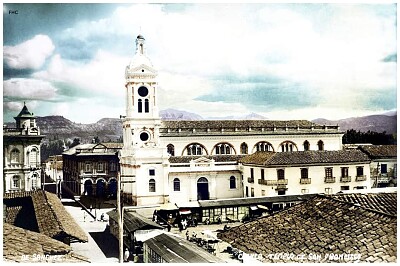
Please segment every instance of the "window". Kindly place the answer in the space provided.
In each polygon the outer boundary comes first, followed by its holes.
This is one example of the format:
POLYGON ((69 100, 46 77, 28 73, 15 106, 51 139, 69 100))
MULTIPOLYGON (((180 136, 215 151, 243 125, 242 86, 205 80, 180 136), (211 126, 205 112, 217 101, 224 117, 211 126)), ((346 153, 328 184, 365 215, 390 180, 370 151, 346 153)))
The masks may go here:
POLYGON ((246 185, 246 187, 245 191, 246 189, 245 194, 247 198, 249 195, 248 185, 247 187, 246 185))
POLYGON ((85 165, 85 172, 90 172, 91 170, 91 164, 87 162, 85 165))
POLYGON ((246 143, 242 143, 241 146, 241 154, 248 154, 248 145, 246 143))
POLYGON ((154 179, 150 179, 149 182, 149 192, 156 192, 156 183, 154 179))
POLYGON ((324 151, 324 144, 322 140, 320 140, 320 142, 319 140, 317 144, 318 146, 318 150, 322 151, 323 149, 324 151))
POLYGON ((98 162, 97 166, 98 166, 97 172, 98 171, 99 172, 103 172, 104 170, 104 163, 102 162, 98 162))
POLYGON ((332 178, 333 176, 333 168, 325 168, 325 177, 328 178, 332 178))
POLYGON ((308 179, 308 169, 306 168, 302 168, 301 171, 301 178, 304 179, 308 179))
POLYGON ((230 184, 230 189, 236 189, 236 178, 233 176, 231 176, 229 180, 230 184))
POLYGON ((278 190, 278 195, 285 195, 286 193, 286 191, 284 190, 278 190))
POLYGON ((363 167, 362 166, 358 166, 356 169, 357 173, 357 176, 363 176, 364 174, 363 167))
POLYGON ((285 177, 284 170, 282 169, 278 169, 277 172, 277 176, 278 180, 284 179, 285 177))
POLYGON ((387 164, 381 164, 381 172, 382 174, 386 174, 387 172, 387 164))
POLYGON ((173 181, 174 192, 175 191, 180 191, 180 180, 177 178, 176 177, 173 181))
POLYGON ((264 180, 265 178, 265 176, 264 169, 261 169, 261 180, 264 180))
POLYGON ((32 189, 36 189, 37 187, 37 182, 38 178, 37 174, 33 174, 35 175, 32 175, 32 189))
POLYGON ((186 148, 187 152, 187 155, 202 155, 204 153, 206 154, 205 148, 200 144, 196 143, 191 143, 193 144, 189 144, 186 148))
POLYGON ((138 102, 138 112, 141 113, 142 113, 142 99, 139 99, 138 102))
POLYGON ((20 161, 20 153, 18 149, 13 149, 11 152, 11 163, 19 163, 20 161))
POLYGON ((155 169, 149 169, 149 175, 151 176, 155 176, 155 169))
POLYGON ((332 194, 332 188, 325 188, 325 194, 329 194, 327 195, 332 194))
POLYGON ((254 197, 254 188, 251 188, 251 197, 254 197))
POLYGON ((215 154, 231 154, 233 149, 230 145, 231 144, 225 143, 220 143, 215 146, 215 154))
POLYGON ((266 195, 266 191, 265 190, 261 190, 261 196, 265 196, 266 195))
POLYGON ((304 151, 306 151, 310 150, 310 145, 308 141, 306 141, 308 140, 304 141, 303 145, 304 149, 304 151))
POLYGON ((111 162, 110 165, 110 171, 116 171, 116 163, 115 162, 111 162))
POLYGON ((305 194, 309 193, 309 189, 301 189, 301 193, 304 194, 305 194))
POLYGON ((350 189, 349 186, 341 186, 340 189, 341 191, 345 191, 350 189))
POLYGON ((348 177, 348 172, 349 168, 347 167, 342 167, 341 170, 341 177, 348 177))
POLYGON ((149 100, 147 99, 145 99, 145 113, 149 113, 149 100))
POLYGON ((293 150, 297 150, 297 148, 295 144, 293 142, 289 141, 284 141, 286 142, 283 142, 280 146, 282 152, 293 152, 293 150))
POLYGON ((250 178, 253 179, 254 177, 254 168, 250 168, 250 178))
POLYGON ((366 186, 358 186, 354 187, 354 190, 359 190, 366 189, 366 186))
POLYGON ((260 142, 255 145, 256 147, 256 151, 274 151, 272 145, 268 142, 263 142, 265 141, 261 142, 260 142))
POLYGON ((38 162, 38 150, 36 148, 32 148, 31 152, 30 150, 29 159, 29 165, 34 166, 36 166, 38 162))
POLYGON ((12 181, 12 188, 20 188, 20 177, 18 175, 14 175, 16 176, 13 176, 12 181))
POLYGON ((171 156, 175 156, 174 151, 174 145, 172 144, 168 144, 167 147, 167 151, 171 156))

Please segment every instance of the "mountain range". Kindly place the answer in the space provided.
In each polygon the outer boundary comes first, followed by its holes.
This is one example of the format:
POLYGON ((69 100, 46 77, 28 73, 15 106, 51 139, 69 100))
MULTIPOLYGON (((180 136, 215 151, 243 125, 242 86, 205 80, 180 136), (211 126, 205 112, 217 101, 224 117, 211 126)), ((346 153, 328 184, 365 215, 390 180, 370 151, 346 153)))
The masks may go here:
MULTIPOLYGON (((118 118, 104 118, 94 123, 87 124, 75 123, 61 116, 46 116, 44 117, 37 117, 37 122, 42 134, 46 136, 45 141, 57 139, 69 140, 71 141, 75 138, 79 138, 83 143, 91 142, 96 136, 103 142, 113 142, 120 141, 122 137, 122 121, 118 118)), ((386 131, 389 135, 397 132, 397 112, 388 114, 367 116, 361 117, 356 117, 338 120, 329 120, 320 118, 311 121, 315 123, 325 125, 339 125, 342 131, 352 129, 363 132, 369 131, 382 132, 386 131)), ((160 112, 161 119, 165 120, 249 120, 253 119, 260 120, 266 120, 269 118, 253 113, 238 117, 233 116, 221 117, 212 117, 204 118, 197 114, 173 109, 167 109, 160 112)), ((15 123, 4 123, 9 127, 15 127, 15 123)))

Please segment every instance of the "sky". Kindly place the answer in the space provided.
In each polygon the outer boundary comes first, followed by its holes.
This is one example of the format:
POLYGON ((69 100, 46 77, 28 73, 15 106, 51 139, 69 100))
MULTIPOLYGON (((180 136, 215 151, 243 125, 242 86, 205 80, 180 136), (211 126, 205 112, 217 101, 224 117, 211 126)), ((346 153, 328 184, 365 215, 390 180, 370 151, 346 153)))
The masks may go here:
POLYGON ((142 34, 146 40, 147 54, 158 71, 159 110, 171 108, 195 113, 204 117, 242 116, 246 114, 255 113, 277 120, 327 118, 332 120, 374 114, 397 110, 397 41, 397 8, 395 4, 228 4, 170 4, 16 4, 4 3, 3 8, 3 121, 10 122, 18 114, 25 101, 29 110, 38 116, 61 115, 76 123, 93 123, 103 118, 118 118, 125 113, 125 69, 134 55, 136 35, 142 34))

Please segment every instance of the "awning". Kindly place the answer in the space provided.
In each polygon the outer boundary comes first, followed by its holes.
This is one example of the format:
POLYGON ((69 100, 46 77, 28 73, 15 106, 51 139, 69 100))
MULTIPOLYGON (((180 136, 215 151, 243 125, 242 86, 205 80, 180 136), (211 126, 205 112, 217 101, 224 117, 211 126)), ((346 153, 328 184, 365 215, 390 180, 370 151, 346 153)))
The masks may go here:
POLYGON ((252 205, 254 206, 250 206, 250 209, 253 210, 257 210, 258 208, 259 207, 252 205))
POLYGON ((189 210, 183 209, 178 212, 182 215, 186 215, 191 214, 191 211, 189 210))
POLYGON ((265 206, 261 205, 257 205, 258 208, 260 209, 269 210, 269 208, 265 206))

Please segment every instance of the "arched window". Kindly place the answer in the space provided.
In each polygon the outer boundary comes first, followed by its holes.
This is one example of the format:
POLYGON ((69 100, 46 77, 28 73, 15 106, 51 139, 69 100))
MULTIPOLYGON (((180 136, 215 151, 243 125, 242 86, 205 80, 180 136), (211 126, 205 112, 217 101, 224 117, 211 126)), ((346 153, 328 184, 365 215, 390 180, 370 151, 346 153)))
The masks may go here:
POLYGON ((149 182, 149 192, 156 192, 156 183, 154 179, 150 179, 149 182))
POLYGON ((297 151, 297 147, 296 144, 290 141, 286 141, 280 144, 280 150, 283 152, 293 152, 294 150, 297 151))
POLYGON ((236 189, 236 178, 233 176, 231 176, 229 180, 230 182, 230 189, 236 189))
POLYGON ((220 143, 215 146, 215 154, 219 155, 220 154, 231 154, 233 150, 234 151, 232 146, 230 144, 226 143, 220 143))
POLYGON ((13 149, 11 152, 11 157, 10 155, 11 159, 11 163, 19 163, 20 161, 20 151, 17 149, 13 149))
POLYGON ((138 112, 141 113, 142 113, 142 99, 138 99, 138 112))
POLYGON ((175 178, 173 181, 174 192, 175 191, 180 191, 180 182, 179 178, 175 178))
POLYGON ((167 151, 171 156, 175 156, 174 151, 174 145, 172 144, 168 144, 167 147, 167 151))
POLYGON ((306 141, 308 140, 304 141, 303 145, 304 149, 304 151, 306 151, 310 150, 310 145, 308 141, 306 141))
POLYGON ((20 188, 20 177, 18 175, 14 175, 12 179, 12 188, 15 189, 20 188))
POLYGON ((32 166, 37 166, 38 162, 38 152, 37 148, 32 148, 32 149, 29 154, 29 165, 32 166))
POLYGON ((149 100, 147 99, 145 99, 145 113, 149 113, 149 100))
POLYGON ((241 146, 241 154, 248 154, 248 145, 246 143, 242 143, 241 146))
POLYGON ((200 155, 207 154, 207 150, 206 152, 205 147, 198 143, 192 143, 188 145, 187 145, 185 149, 187 153, 187 155, 200 155))
POLYGON ((34 190, 38 188, 37 185, 38 180, 38 176, 36 173, 32 175, 32 189, 34 190))
POLYGON ((317 144, 318 146, 318 150, 320 151, 324 150, 324 144, 322 140, 319 140, 317 144))
POLYGON ((263 141, 259 142, 255 145, 256 151, 274 151, 273 147, 271 146, 273 145, 268 142, 263 141))

